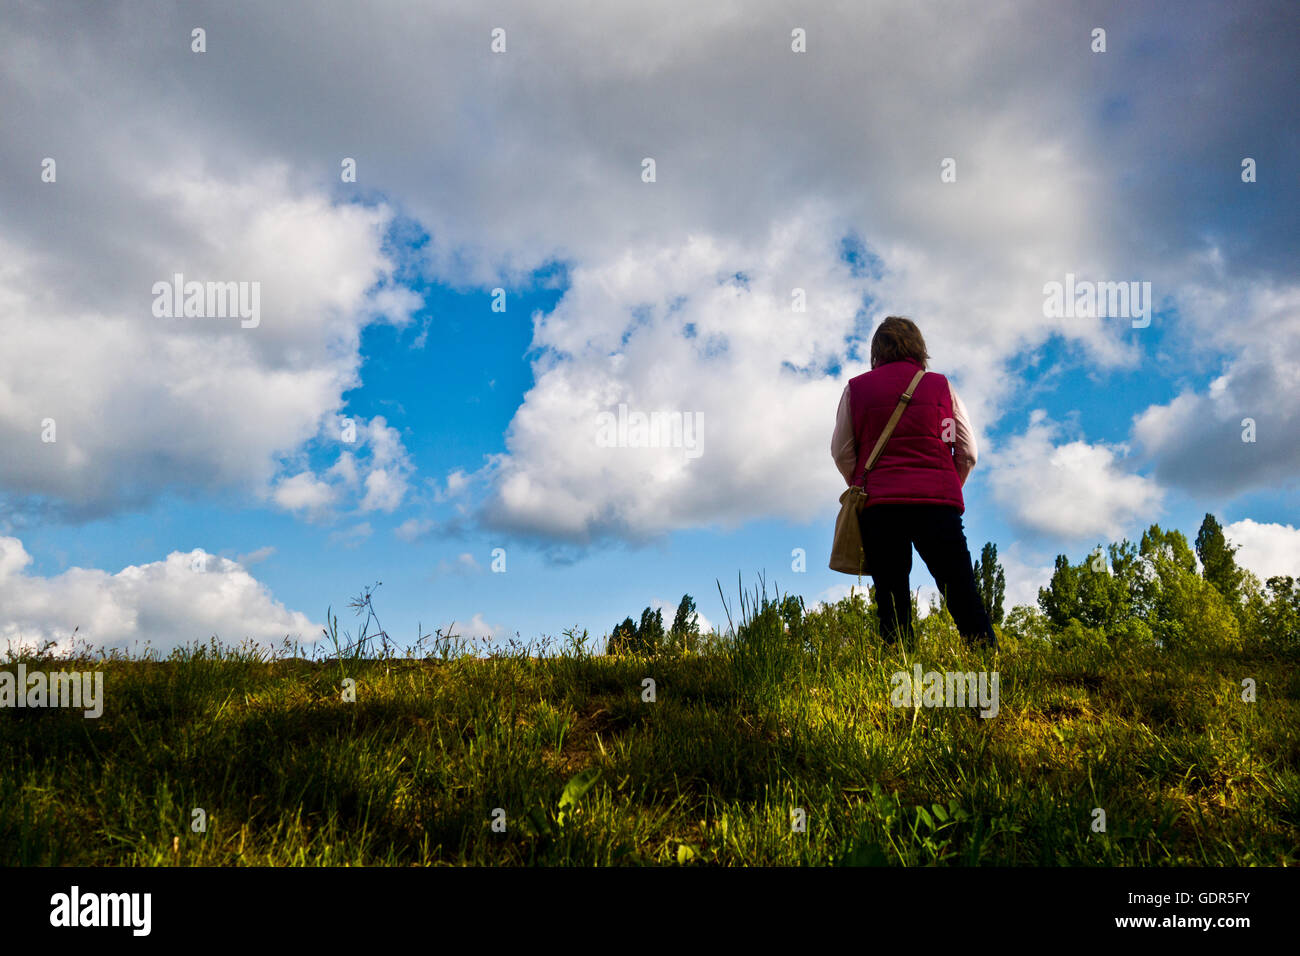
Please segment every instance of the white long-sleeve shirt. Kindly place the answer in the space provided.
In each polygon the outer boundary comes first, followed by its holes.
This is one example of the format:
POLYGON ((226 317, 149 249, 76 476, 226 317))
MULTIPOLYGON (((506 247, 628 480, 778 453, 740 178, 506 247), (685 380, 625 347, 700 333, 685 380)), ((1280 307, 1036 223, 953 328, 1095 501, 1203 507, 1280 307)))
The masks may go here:
MULTIPOLYGON (((852 484, 858 458, 858 450, 854 430, 849 387, 846 383, 837 411, 835 426, 831 442, 831 453, 838 468, 848 484, 852 484)), ((949 388, 954 418, 954 461, 959 479, 963 486, 970 472, 977 462, 978 452, 977 442, 964 405, 949 380, 949 388)))

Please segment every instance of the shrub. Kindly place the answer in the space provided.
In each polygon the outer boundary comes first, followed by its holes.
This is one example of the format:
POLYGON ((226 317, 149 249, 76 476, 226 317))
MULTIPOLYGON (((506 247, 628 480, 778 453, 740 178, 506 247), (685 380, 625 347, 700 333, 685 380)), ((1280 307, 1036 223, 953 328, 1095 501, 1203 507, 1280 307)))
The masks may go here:
POLYGON ((1001 636, 1009 636, 1018 643, 1027 644, 1046 644, 1051 642, 1051 631, 1049 619, 1036 608, 1020 604, 1008 612, 1000 628, 1001 636))

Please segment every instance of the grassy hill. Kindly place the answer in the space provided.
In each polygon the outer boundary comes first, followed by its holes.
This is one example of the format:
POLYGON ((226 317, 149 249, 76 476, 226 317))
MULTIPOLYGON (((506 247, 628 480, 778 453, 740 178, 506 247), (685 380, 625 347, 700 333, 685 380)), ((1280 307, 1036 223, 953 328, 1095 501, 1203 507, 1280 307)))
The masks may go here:
POLYGON ((161 659, 14 657, 3 668, 103 670, 106 708, 98 720, 67 710, 0 710, 0 865, 810 864, 1293 865, 1300 860, 1300 681, 1295 659, 1252 644, 1218 651, 1208 642, 1180 650, 1085 641, 1068 647, 1004 630, 1001 652, 978 654, 963 649, 945 613, 924 619, 915 653, 882 650, 861 594, 809 613, 791 630, 764 600, 749 605, 733 639, 714 636, 692 651, 643 656, 591 654, 575 639, 553 654, 522 648, 483 659, 446 644, 434 656, 348 655, 317 661, 209 645, 161 659), (992 719, 966 709, 893 706, 891 676, 920 662, 924 670, 999 672, 1001 700, 992 719), (1256 701, 1243 701, 1243 680, 1254 680, 1256 701))

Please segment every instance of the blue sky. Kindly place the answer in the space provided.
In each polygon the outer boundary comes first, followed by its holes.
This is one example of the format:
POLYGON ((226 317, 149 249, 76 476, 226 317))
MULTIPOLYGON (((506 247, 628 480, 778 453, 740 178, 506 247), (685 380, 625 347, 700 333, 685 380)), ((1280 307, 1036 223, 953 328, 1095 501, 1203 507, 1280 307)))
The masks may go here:
MULTIPOLYGON (((1193 535, 1206 510, 1218 515, 1256 574, 1299 573, 1300 281, 1297 276, 1294 6, 1282 3, 1165 6, 1015 4, 945 18, 904 3, 830 8, 794 18, 778 4, 574 11, 570 30, 522 4, 481 12, 382 2, 362 31, 346 4, 108 6, 75 19, 21 3, 3 14, 4 220, 0 225, 0 433, 11 453, 0 469, 0 641, 67 640, 71 630, 103 646, 316 634, 326 614, 375 581, 382 623, 400 643, 449 623, 484 640, 537 639, 576 625, 599 637, 625 616, 693 594, 707 622, 726 623, 717 591, 766 580, 811 602, 839 597, 851 581, 825 568, 840 482, 827 448, 840 388, 862 365, 872 327, 888 313, 914 317, 974 416, 982 457, 965 489, 968 541, 998 543, 1013 601, 1031 601, 1060 551, 1074 556, 1158 522, 1193 535), (226 319, 158 320, 149 314, 149 285, 178 271, 193 279, 261 282, 263 310, 256 329, 226 319), (1151 281, 1158 307, 1145 329, 1122 317, 1053 319, 1043 313, 1043 285, 1072 274, 1095 281, 1151 281), (617 406, 703 415, 702 452, 598 447, 592 421, 617 406), (94 105, 69 95, 69 82, 101 91, 94 105), (490 29, 505 25, 507 52, 489 50, 490 29), (791 50, 791 28, 807 30, 807 53, 791 50), (357 183, 338 174, 344 156, 357 160, 357 183), (340 442, 340 419, 356 423, 358 441, 340 442), (1239 439, 1245 416, 1258 422, 1255 443, 1239 439), (1242 182, 1242 158, 1257 161, 1258 181, 1242 182), (1107 29, 1107 51, 1091 50, 1095 27, 1107 29), (57 421, 57 441, 40 440, 44 420, 57 421)), ((918 559, 911 584, 928 597, 932 584, 918 559)))

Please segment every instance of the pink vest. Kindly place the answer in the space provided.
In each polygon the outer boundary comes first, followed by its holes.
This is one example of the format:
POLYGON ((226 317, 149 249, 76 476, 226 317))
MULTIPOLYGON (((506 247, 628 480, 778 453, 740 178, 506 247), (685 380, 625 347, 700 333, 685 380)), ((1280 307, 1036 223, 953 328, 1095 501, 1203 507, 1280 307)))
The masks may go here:
MULTIPOLYGON (((944 376, 931 372, 923 376, 887 444, 867 479, 868 505, 888 503, 915 503, 953 505, 964 513, 961 485, 952 457, 952 445, 943 438, 955 439, 955 424, 948 382, 944 376)), ((851 416, 859 454, 853 482, 860 485, 868 457, 911 379, 922 366, 914 360, 906 359, 885 364, 849 380, 851 416)))

